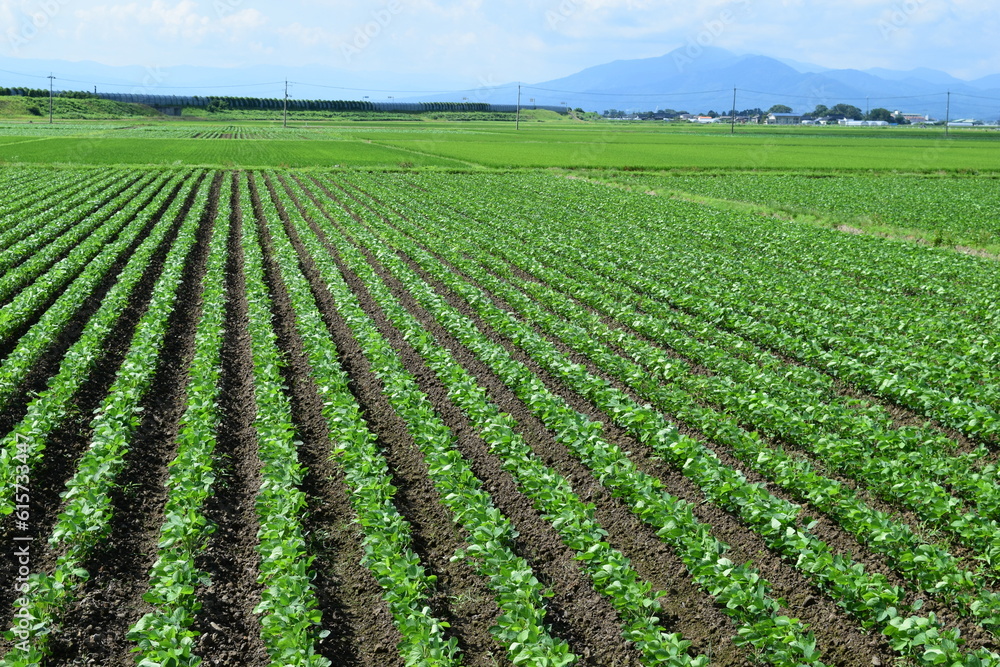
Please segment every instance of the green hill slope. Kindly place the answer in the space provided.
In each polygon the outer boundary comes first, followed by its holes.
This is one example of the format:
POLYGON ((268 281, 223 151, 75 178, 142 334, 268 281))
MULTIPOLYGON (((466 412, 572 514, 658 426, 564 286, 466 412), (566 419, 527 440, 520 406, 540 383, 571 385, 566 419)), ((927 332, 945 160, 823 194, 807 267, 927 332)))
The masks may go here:
MULTIPOLYGON (((81 99, 54 97, 53 102, 53 117, 61 119, 104 119, 160 116, 159 112, 147 106, 100 99, 81 99)), ((47 118, 49 111, 49 98, 14 96, 0 96, 0 118, 47 118)))

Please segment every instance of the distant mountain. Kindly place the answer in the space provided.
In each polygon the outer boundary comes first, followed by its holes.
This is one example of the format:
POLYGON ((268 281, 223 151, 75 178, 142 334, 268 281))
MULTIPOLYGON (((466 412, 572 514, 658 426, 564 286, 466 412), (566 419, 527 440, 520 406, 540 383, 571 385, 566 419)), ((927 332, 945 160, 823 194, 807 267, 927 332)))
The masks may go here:
POLYGON ((778 58, 779 61, 790 66, 800 72, 805 73, 814 73, 823 72, 829 70, 830 68, 786 58, 778 58))
POLYGON ((973 85, 983 90, 1000 89, 1000 74, 994 74, 969 82, 973 85))
POLYGON ((811 111, 818 105, 852 104, 862 109, 878 107, 945 118, 947 94, 951 90, 951 118, 976 117, 994 121, 1000 111, 1000 74, 968 83, 941 71, 923 68, 908 71, 832 69, 757 55, 738 55, 723 49, 708 47, 695 51, 686 46, 660 57, 632 60, 621 60, 588 68, 570 76, 524 87, 522 94, 535 98, 535 104, 566 104, 599 111, 614 108, 633 111, 663 109, 703 113, 713 110, 721 113, 733 107, 733 88, 736 88, 736 109, 760 108, 765 110, 776 104, 787 105, 797 112, 811 111))
POLYGON ((906 71, 893 70, 882 68, 871 68, 864 71, 881 79, 893 81, 913 81, 932 84, 940 86, 960 86, 969 84, 945 72, 928 68, 918 68, 906 71))

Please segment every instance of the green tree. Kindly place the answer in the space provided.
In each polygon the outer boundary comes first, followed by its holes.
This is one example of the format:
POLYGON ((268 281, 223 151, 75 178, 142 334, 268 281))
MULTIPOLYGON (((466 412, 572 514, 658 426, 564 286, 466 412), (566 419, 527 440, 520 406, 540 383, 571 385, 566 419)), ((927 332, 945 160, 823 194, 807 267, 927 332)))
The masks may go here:
POLYGON ((769 108, 767 112, 768 114, 777 113, 792 113, 792 108, 786 105, 780 104, 776 104, 769 108))
POLYGON ((893 122, 893 117, 891 112, 884 108, 877 108, 869 110, 871 111, 866 115, 865 120, 874 121, 878 121, 893 122))
POLYGON ((840 103, 832 107, 828 110, 830 115, 842 118, 846 118, 854 120, 862 120, 863 116, 863 113, 861 109, 855 106, 848 104, 840 103))
POLYGON ((828 107, 822 104, 817 104, 813 111, 806 113, 805 116, 815 118, 819 118, 827 115, 829 111, 828 107))
POLYGON ((206 112, 213 113, 227 111, 229 108, 229 104, 225 100, 219 99, 212 99, 209 103, 206 108, 206 112))

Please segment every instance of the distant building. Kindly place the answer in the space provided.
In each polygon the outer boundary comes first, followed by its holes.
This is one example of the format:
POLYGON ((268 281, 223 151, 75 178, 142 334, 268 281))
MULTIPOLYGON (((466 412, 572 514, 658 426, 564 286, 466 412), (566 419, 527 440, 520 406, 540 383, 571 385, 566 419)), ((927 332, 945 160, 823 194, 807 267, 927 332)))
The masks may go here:
POLYGON ((909 122, 912 123, 925 123, 931 121, 930 115, 925 114, 905 113, 898 110, 893 112, 893 116, 901 116, 909 122))
POLYGON ((766 124, 775 125, 793 125, 800 124, 803 119, 803 115, 791 113, 772 113, 767 116, 766 124))

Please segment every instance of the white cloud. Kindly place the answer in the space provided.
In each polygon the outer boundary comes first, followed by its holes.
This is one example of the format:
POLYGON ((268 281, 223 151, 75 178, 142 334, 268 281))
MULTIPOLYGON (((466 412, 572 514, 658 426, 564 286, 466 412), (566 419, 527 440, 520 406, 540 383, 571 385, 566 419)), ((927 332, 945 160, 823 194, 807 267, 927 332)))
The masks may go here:
MULTIPOLYGON (((707 0, 665 3, 657 0, 285 0, 46 0, 48 5, 61 7, 19 56, 95 60, 116 64, 135 64, 135 59, 165 64, 294 64, 322 62, 352 70, 439 73, 477 79, 542 81, 612 60, 657 56, 684 45, 708 30, 714 47, 816 62, 827 67, 934 67, 972 78, 1000 71, 1000 56, 994 56, 993 36, 1000 31, 1000 20, 992 0, 842 0, 836 3, 815 3, 802 0, 707 0), (365 43, 360 55, 343 59, 343 48, 365 43)), ((39 11, 43 0, 0 0, 0 26, 17 26, 39 11)))

